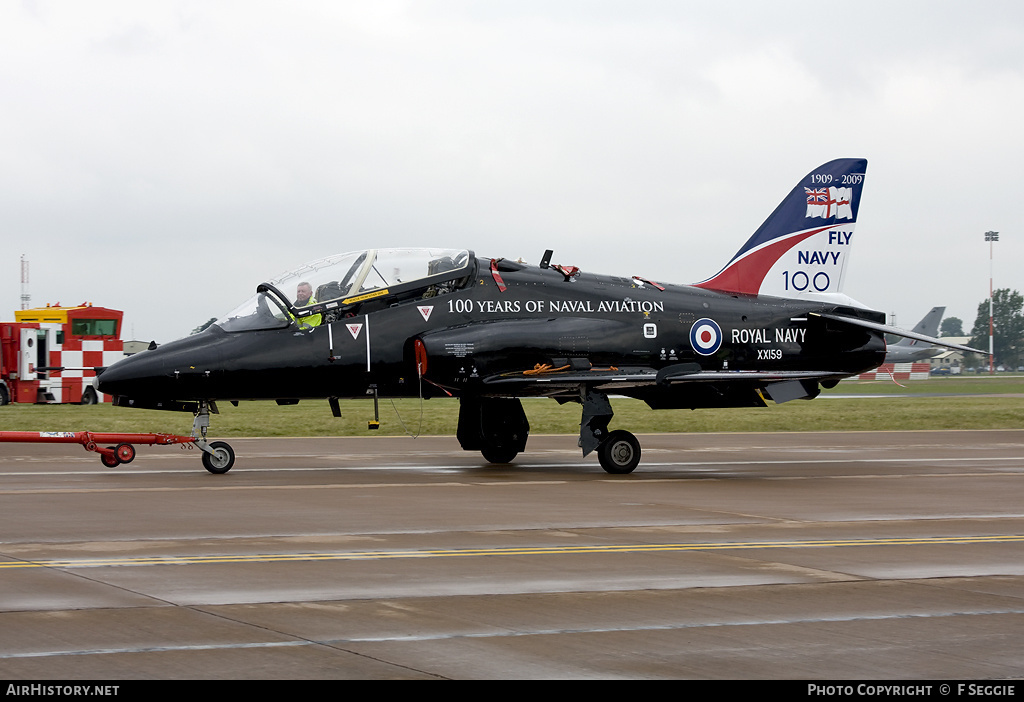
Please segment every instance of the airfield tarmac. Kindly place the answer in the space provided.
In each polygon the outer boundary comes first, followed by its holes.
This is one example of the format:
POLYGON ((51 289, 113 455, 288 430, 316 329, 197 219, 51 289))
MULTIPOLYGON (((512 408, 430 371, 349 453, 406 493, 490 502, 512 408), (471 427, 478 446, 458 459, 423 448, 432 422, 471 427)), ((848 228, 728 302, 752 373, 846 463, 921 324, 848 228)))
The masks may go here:
POLYGON ((235 439, 236 467, 221 477, 203 471, 197 451, 142 446, 134 463, 109 470, 79 446, 0 444, 0 679, 473 679, 518 678, 998 679, 1024 677, 1024 431, 642 435, 643 461, 631 476, 607 476, 593 456, 582 459, 571 436, 536 436, 511 466, 490 467, 451 438, 235 439))

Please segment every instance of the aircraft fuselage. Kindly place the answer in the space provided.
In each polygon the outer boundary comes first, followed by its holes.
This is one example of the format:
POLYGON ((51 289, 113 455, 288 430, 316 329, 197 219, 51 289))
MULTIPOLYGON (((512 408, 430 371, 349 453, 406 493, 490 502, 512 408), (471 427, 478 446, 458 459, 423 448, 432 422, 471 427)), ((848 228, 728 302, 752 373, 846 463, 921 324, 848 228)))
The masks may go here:
MULTIPOLYGON (((567 391, 558 379, 571 373, 570 385, 617 386, 608 369, 656 372, 665 368, 697 364, 702 371, 823 371, 842 378, 875 367, 884 359, 885 345, 881 333, 834 324, 811 313, 837 310, 836 306, 787 299, 723 293, 684 285, 659 285, 627 278, 581 273, 570 276, 556 269, 502 262, 493 272, 488 259, 477 259, 458 289, 436 296, 412 295, 400 300, 381 295, 344 307, 337 320, 302 330, 294 322, 283 328, 227 331, 215 325, 201 333, 128 358, 102 373, 100 389, 145 407, 164 401, 284 399, 363 397, 374 388, 382 396, 492 395, 497 396, 556 396, 567 391)), ((673 396, 694 391, 662 383, 640 388, 623 387, 616 391, 648 400, 654 406, 671 406, 673 396)), ((843 314, 884 322, 884 314, 843 307, 843 314)), ((711 392, 723 397, 714 405, 749 404, 746 391, 739 402, 728 402, 735 390, 711 392)), ((750 380, 751 390, 765 382, 750 380)), ((708 387, 728 385, 708 380, 708 387)))

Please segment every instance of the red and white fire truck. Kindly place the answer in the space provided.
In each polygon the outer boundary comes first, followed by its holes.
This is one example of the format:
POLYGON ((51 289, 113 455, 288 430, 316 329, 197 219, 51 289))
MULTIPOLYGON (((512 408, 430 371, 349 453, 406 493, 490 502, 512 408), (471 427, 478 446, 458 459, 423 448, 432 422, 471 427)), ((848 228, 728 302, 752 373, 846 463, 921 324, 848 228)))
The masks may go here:
POLYGON ((96 390, 96 368, 109 366, 123 357, 123 343, 120 337, 123 312, 85 303, 74 307, 55 305, 15 312, 16 322, 0 322, 0 406, 9 402, 32 403, 69 403, 92 404, 99 402, 110 402, 110 398, 96 390))

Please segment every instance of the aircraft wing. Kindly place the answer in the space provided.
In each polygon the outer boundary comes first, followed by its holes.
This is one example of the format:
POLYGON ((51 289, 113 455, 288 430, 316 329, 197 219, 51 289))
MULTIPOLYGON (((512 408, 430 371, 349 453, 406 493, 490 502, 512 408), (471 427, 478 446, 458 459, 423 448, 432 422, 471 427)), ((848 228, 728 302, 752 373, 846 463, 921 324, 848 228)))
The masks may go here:
POLYGON ((907 338, 926 342, 935 345, 960 351, 987 354, 987 351, 951 343, 941 339, 883 324, 872 322, 868 320, 836 314, 811 312, 810 315, 874 330, 907 338))

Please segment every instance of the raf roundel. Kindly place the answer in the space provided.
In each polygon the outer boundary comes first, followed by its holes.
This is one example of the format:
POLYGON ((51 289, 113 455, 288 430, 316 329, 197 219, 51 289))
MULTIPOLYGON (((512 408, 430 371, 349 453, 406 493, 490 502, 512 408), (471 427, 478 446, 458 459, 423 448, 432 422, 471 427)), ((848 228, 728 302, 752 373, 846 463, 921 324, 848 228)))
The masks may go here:
POLYGON ((713 320, 709 318, 702 318, 694 323, 690 331, 690 342, 694 350, 701 355, 711 355, 717 352, 721 345, 722 341, 722 333, 718 324, 713 320))

